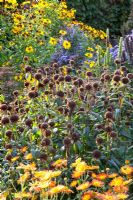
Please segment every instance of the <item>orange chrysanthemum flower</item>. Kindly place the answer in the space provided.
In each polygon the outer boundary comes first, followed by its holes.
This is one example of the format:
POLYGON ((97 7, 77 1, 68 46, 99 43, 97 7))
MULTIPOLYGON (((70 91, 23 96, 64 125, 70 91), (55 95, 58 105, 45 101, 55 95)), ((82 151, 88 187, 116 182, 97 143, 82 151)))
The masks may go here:
POLYGON ((73 171, 72 178, 78 179, 79 178, 85 173, 81 171, 77 172, 79 171, 73 171))
POLYGON ((58 159, 58 160, 52 163, 52 166, 56 168, 60 168, 68 166, 67 165, 67 160, 63 159, 58 159))
POLYGON ((78 181, 77 180, 73 180, 75 181, 72 181, 70 185, 71 187, 75 187, 77 185, 78 181))
POLYGON ((112 186, 121 186, 123 184, 124 180, 121 176, 114 178, 110 183, 109 185, 112 186))
POLYGON ((92 185, 95 187, 103 187, 104 186, 104 182, 101 181, 96 179, 93 179, 92 181, 92 185))
POLYGON ((82 200, 91 200, 93 197, 95 193, 92 191, 89 191, 85 192, 82 196, 82 200))
POLYGON ((133 172, 133 167, 131 166, 126 165, 122 167, 121 167, 120 171, 122 172, 120 173, 127 175, 131 175, 133 172))
POLYGON ((85 190, 92 185, 91 184, 90 182, 86 182, 81 184, 75 189, 80 190, 85 190))
POLYGON ((124 193, 121 193, 117 195, 118 199, 121 200, 127 199, 129 195, 128 195, 124 193))
POLYGON ((104 180, 108 178, 108 175, 104 173, 101 173, 99 174, 95 177, 99 180, 104 180))
POLYGON ((113 187, 113 191, 117 193, 127 193, 128 191, 128 187, 123 185, 119 186, 117 186, 113 187))
POLYGON ((109 174, 108 177, 109 178, 114 178, 119 175, 116 173, 111 173, 113 174, 109 174))
POLYGON ((47 192, 48 195, 52 196, 59 193, 72 193, 74 192, 67 187, 67 186, 62 185, 58 185, 52 188, 48 191, 47 192))

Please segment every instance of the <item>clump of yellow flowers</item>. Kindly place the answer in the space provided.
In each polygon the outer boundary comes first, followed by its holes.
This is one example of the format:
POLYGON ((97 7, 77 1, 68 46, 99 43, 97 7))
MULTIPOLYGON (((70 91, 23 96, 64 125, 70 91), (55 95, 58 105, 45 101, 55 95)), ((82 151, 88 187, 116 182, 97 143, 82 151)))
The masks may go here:
MULTIPOLYGON (((122 167, 119 173, 114 173, 109 170, 101 171, 99 165, 89 165, 84 161, 80 158, 78 158, 70 165, 68 165, 68 160, 64 159, 60 159, 55 161, 51 163, 53 170, 46 170, 44 169, 38 170, 36 164, 32 160, 32 155, 28 158, 31 162, 29 164, 25 164, 21 163, 15 169, 19 172, 19 177, 16 183, 21 186, 19 191, 17 188, 15 192, 9 192, 8 189, 2 193, 0 193, 0 199, 6 200, 11 194, 14 200, 21 199, 32 199, 30 200, 37 199, 57 199, 62 198, 66 195, 71 198, 74 197, 70 195, 79 196, 83 200, 89 200, 94 199, 101 200, 106 200, 110 199, 115 200, 122 200, 127 199, 128 195, 128 185, 132 183, 131 175, 133 172, 133 167, 127 165, 122 167), (62 178, 62 174, 67 170, 70 173, 71 170, 71 175, 64 178, 62 178)), ((16 162, 18 158, 12 161, 12 164, 16 162)), ((27 159, 27 157, 24 158, 27 159)))

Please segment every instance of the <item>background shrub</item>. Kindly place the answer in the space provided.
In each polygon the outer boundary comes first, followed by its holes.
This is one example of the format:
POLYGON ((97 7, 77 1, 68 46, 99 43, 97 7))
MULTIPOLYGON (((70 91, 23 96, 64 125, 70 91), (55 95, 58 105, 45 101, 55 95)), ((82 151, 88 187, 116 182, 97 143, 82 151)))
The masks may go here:
POLYGON ((94 28, 101 29, 105 31, 108 27, 110 29, 110 33, 117 36, 121 34, 121 28, 124 22, 125 22, 129 19, 128 18, 130 11, 131 0, 101 0, 97 1, 93 0, 76 0, 78 1, 72 0, 67 0, 68 6, 70 7, 74 7, 77 11, 76 15, 78 20, 80 20, 94 27, 94 28))

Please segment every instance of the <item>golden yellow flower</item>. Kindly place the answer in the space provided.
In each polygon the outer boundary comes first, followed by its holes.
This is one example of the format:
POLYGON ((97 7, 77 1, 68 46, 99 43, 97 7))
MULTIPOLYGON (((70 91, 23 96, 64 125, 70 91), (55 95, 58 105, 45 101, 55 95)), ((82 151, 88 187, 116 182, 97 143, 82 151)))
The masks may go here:
POLYGON ((27 151, 28 147, 26 146, 25 146, 21 148, 20 151, 21 153, 25 153, 27 151))
POLYGON ((54 178, 59 176, 60 174, 61 176, 62 171, 53 171, 51 174, 51 178, 54 178))
POLYGON ((78 182, 79 181, 75 180, 71 182, 70 185, 71 187, 75 187, 78 183, 78 182))
POLYGON ((41 177, 45 177, 46 176, 46 181, 48 179, 51 177, 51 171, 45 170, 44 171, 36 171, 34 172, 34 176, 35 178, 41 178, 41 177), (46 175, 47 175, 47 176, 46 175), (48 177, 48 178, 47 178, 48 177))
POLYGON ((32 196, 33 195, 29 192, 17 192, 19 193, 15 193, 15 198, 19 199, 26 198, 31 198, 32 196))
POLYGON ((124 193, 121 193, 117 195, 118 199, 121 200, 127 199, 129 195, 128 195, 124 193))
POLYGON ((126 165, 122 167, 121 168, 120 170, 122 174, 129 175, 133 173, 133 167, 128 165, 126 165))
POLYGON ((25 51, 28 53, 33 53, 34 51, 33 47, 31 46, 27 46, 29 47, 26 47, 25 51))
POLYGON ((58 160, 52 163, 52 166, 56 168, 66 167, 67 165, 67 160, 65 159, 58 159, 58 160))
POLYGON ((47 194, 52 196, 59 193, 72 193, 74 192, 67 187, 67 186, 62 185, 58 185, 54 187, 47 192, 47 194))
POLYGON ((104 182, 101 181, 96 179, 93 179, 91 183, 92 183, 92 186, 97 187, 103 187, 104 186, 104 182))
POLYGON ((96 175, 96 178, 99 180, 104 180, 108 178, 108 175, 104 173, 99 173, 101 174, 96 175))
POLYGON ((113 174, 109 174, 108 177, 109 178, 114 178, 119 175, 116 173, 111 173, 113 174))
POLYGON ((109 185, 112 186, 118 186, 122 185, 124 181, 123 177, 119 176, 117 177, 116 177, 111 181, 109 185))
POLYGON ((116 193, 127 193, 129 189, 128 186, 120 185, 122 186, 117 186, 113 187, 113 191, 116 193))
POLYGON ((19 169, 23 169, 25 171, 35 171, 36 169, 36 165, 33 161, 33 163, 25 165, 23 163, 19 163, 21 164, 16 168, 19 169))
POLYGON ((54 46, 57 44, 57 39, 52 37, 51 37, 49 41, 50 44, 54 46))
POLYGON ((63 47, 66 49, 70 49, 71 47, 71 43, 69 41, 65 40, 63 42, 63 47))
POLYGON ((72 179, 73 178, 77 179, 81 177, 85 172, 81 171, 73 171, 72 175, 72 179))
POLYGON ((47 25, 52 23, 50 19, 46 18, 48 19, 43 19, 44 26, 45 25, 47 25))
POLYGON ((23 27, 15 26, 12 28, 12 32, 16 34, 22 31, 23 27))
POLYGON ((92 58, 93 56, 93 54, 91 53, 87 53, 84 55, 88 58, 92 58))
POLYGON ((125 160, 125 164, 127 165, 131 163, 130 162, 129 160, 125 160))
POLYGON ((85 192, 82 196, 82 200, 91 200, 93 197, 95 193, 94 192, 90 190, 90 191, 85 192))
POLYGON ((86 182, 81 184, 77 187, 75 188, 78 190, 85 190, 92 185, 91 184, 90 182, 86 182))
POLYGON ((89 166, 88 165, 87 170, 98 170, 99 168, 99 166, 98 166, 92 165, 94 166, 89 166))
POLYGON ((94 67, 95 65, 95 61, 91 61, 89 64, 90 68, 94 67))
POLYGON ((125 181, 124 180, 123 185, 127 185, 131 183, 132 181, 133 183, 133 179, 130 179, 125 181))
POLYGON ((60 30, 59 33, 64 36, 65 35, 68 33, 64 30, 60 30))
POLYGON ((88 168, 88 164, 87 166, 86 162, 83 161, 78 164, 77 165, 75 169, 76 171, 80 171, 85 172, 88 168))
POLYGON ((18 160, 19 158, 19 156, 17 156, 13 158, 12 157, 11 161, 14 162, 18 160))
POLYGON ((93 53, 94 49, 90 47, 89 47, 87 49, 88 51, 92 51, 93 53))
POLYGON ((75 162, 71 164, 72 167, 76 167, 81 161, 81 158, 78 158, 78 160, 77 158, 75 162))
POLYGON ((31 153, 30 153, 24 156, 26 157, 23 157, 27 160, 32 160, 33 157, 31 153))
POLYGON ((21 175, 17 182, 20 184, 21 184, 25 183, 28 178, 29 178, 30 174, 29 172, 24 173, 26 174, 21 175))

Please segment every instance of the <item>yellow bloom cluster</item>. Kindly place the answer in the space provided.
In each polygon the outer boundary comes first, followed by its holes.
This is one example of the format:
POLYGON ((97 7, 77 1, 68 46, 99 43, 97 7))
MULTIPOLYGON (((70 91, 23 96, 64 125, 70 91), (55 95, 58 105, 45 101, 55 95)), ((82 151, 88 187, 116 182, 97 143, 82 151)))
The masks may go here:
POLYGON ((78 25, 80 26, 81 30, 85 31, 87 36, 91 37, 89 36, 91 36, 92 39, 97 38, 99 38, 103 40, 106 39, 106 33, 101 30, 95 30, 97 29, 93 28, 92 27, 87 25, 82 22, 76 21, 77 20, 73 21, 73 24, 78 25))
POLYGON ((4 3, 4 7, 7 8, 13 8, 17 6, 18 5, 17 0, 7 0, 3 1, 5 0, 0 0, 1 3, 4 3))
MULTIPOLYGON (((133 171, 133 167, 127 165, 122 167, 120 171, 121 172, 121 176, 118 174, 113 174, 108 171, 104 172, 100 172, 99 166, 87 165, 88 164, 79 157, 75 162, 71 164, 71 168, 74 168, 72 175, 73 181, 69 184, 65 185, 59 183, 61 181, 62 183, 61 176, 64 168, 70 170, 67 165, 67 160, 63 159, 58 160, 53 162, 52 165, 55 168, 52 170, 37 170, 35 163, 25 165, 21 163, 16 169, 19 170, 24 170, 24 173, 20 175, 19 179, 17 181, 18 185, 23 185, 23 191, 13 193, 15 199, 19 199, 23 198, 28 199, 45 198, 52 199, 55 195, 62 194, 69 194, 74 193, 71 188, 75 187, 76 190, 82 193, 82 200, 91 200, 89 199, 106 200, 110 199, 113 200, 119 200, 126 199, 128 196, 127 191, 128 193, 128 186, 132 181, 132 179, 124 178, 123 174, 127 176, 131 175, 133 171), (56 168, 62 168, 62 170, 56 170, 56 168), (57 178, 60 181, 58 183, 57 178), (88 175, 89 172, 89 177, 88 175)), ((5 200, 8 196, 10 194, 6 191, 0 194, 0 199, 5 200)))

